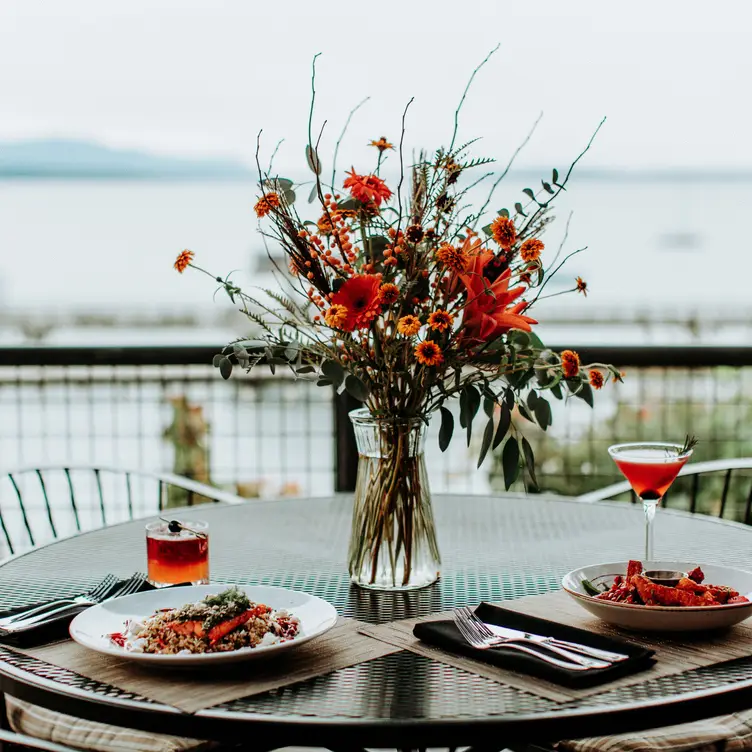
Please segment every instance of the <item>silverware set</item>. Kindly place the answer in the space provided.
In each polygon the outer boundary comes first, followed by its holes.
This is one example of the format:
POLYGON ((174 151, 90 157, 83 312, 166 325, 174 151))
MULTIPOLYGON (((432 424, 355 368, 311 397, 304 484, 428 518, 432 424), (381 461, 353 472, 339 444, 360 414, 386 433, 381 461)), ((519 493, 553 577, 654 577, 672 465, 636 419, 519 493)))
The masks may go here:
POLYGON ((10 632, 24 630, 33 626, 40 626, 47 622, 65 615, 78 613, 82 608, 100 604, 116 598, 132 594, 138 591, 147 579, 145 574, 137 572, 125 581, 119 583, 118 579, 112 575, 108 575, 94 588, 88 593, 68 598, 54 600, 33 608, 25 610, 4 618, 0 619, 0 629, 10 632))
POLYGON ((469 608, 465 607, 455 610, 452 615, 454 622, 464 639, 473 647, 479 650, 494 648, 505 648, 532 655, 552 665, 570 670, 581 671, 606 668, 614 664, 628 659, 629 655, 599 649, 577 643, 485 623, 469 608))

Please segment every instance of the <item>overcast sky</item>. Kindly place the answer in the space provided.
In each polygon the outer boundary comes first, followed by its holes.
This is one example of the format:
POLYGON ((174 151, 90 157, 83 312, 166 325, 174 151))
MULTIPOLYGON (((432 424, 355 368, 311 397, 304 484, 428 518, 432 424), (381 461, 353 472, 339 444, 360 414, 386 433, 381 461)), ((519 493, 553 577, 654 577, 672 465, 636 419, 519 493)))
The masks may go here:
POLYGON ((435 146, 450 139, 452 113, 473 67, 499 42, 501 48, 478 76, 462 116, 461 137, 485 136, 477 151, 505 159, 542 110, 545 116, 521 163, 560 166, 581 147, 603 115, 609 119, 589 158, 589 166, 752 168, 752 106, 749 94, 752 69, 752 3, 747 0, 632 0, 626 3, 597 0, 373 0, 116 0, 1 0, 0 5, 0 140, 58 136, 94 139, 116 146, 187 155, 233 155, 250 162, 257 130, 263 126, 268 151, 282 137, 287 139, 279 158, 284 166, 302 159, 310 88, 310 60, 319 51, 317 123, 329 119, 322 151, 333 144, 350 109, 366 95, 372 99, 357 115, 342 153, 345 164, 366 152, 365 141, 383 135, 396 140, 404 102, 416 96, 408 118, 407 146, 435 146))

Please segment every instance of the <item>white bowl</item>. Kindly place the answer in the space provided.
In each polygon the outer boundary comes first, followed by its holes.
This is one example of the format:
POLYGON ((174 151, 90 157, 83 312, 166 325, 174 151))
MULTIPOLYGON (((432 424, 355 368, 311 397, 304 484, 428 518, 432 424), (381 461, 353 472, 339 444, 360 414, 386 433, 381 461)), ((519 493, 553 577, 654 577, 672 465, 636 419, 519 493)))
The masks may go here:
POLYGON ((284 609, 300 619, 300 632, 294 639, 275 644, 215 653, 166 655, 132 652, 115 645, 107 635, 124 630, 125 621, 135 619, 141 621, 163 608, 177 608, 226 590, 230 585, 207 585, 157 589, 114 599, 88 609, 77 615, 70 624, 69 632, 73 640, 94 651, 148 665, 166 667, 198 667, 239 662, 283 653, 292 650, 331 629, 337 621, 337 613, 333 606, 322 599, 302 592, 268 586, 238 586, 252 601, 265 604, 276 610, 284 609))
MULTIPOLYGON (((616 562, 581 567, 566 574, 562 580, 562 588, 585 609, 605 622, 631 630, 683 632, 711 630, 730 627, 752 616, 752 602, 714 606, 687 607, 649 606, 614 602, 598 599, 587 594, 582 584, 582 580, 589 580, 595 587, 603 583, 610 587, 617 575, 626 575, 628 562, 616 562)), ((705 575, 704 583, 729 586, 752 600, 752 573, 727 567, 705 564, 699 564, 705 575)), ((650 562, 646 569, 688 572, 698 566, 698 562, 650 562)))

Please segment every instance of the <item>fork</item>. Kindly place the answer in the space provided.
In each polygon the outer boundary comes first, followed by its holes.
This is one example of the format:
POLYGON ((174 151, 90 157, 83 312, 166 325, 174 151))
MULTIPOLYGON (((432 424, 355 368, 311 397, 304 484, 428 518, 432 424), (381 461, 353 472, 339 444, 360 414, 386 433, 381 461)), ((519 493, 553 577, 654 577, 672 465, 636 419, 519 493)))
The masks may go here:
POLYGON ((77 605, 95 605, 101 602, 118 582, 117 578, 111 574, 105 577, 98 585, 89 592, 85 594, 69 598, 54 600, 33 608, 25 610, 4 618, 0 619, 0 629, 13 625, 14 623, 48 611, 62 605, 70 606, 77 605))
POLYGON ((12 631, 29 628, 29 627, 41 624, 48 620, 65 615, 70 610, 77 610, 82 605, 89 606, 107 602, 114 599, 135 593, 143 584, 146 580, 146 575, 142 573, 137 572, 108 595, 95 603, 80 604, 80 603, 63 605, 58 608, 35 615, 20 621, 13 622, 13 623, 4 627, 7 631, 12 631))
POLYGON ((547 650, 559 655, 566 660, 561 660, 545 653, 511 639, 495 637, 491 632, 490 638, 486 633, 485 625, 479 627, 477 618, 470 609, 465 608, 452 611, 455 624, 467 642, 477 649, 482 650, 502 647, 512 649, 532 655, 552 665, 570 670, 581 671, 607 667, 611 664, 591 659, 554 646, 545 646, 547 650))

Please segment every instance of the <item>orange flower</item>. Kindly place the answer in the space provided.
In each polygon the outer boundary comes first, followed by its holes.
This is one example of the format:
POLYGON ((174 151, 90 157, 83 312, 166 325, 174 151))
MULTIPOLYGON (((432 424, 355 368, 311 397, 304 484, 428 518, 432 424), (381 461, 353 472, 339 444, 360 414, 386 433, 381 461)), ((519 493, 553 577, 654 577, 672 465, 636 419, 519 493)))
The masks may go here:
POLYGON ((544 248, 544 243, 538 239, 532 238, 523 242, 520 248, 520 255, 523 261, 528 262, 533 262, 538 260, 544 248))
POLYGON ((566 350, 561 353, 561 360, 563 373, 566 378, 571 378, 575 377, 579 374, 580 366, 580 362, 579 355, 574 351, 570 350, 566 350))
POLYGON ((324 235, 328 235, 332 233, 333 226, 330 218, 325 212, 317 222, 317 227, 320 233, 324 235))
POLYGON ((601 371, 592 368, 589 372, 589 381, 591 385, 594 389, 598 390, 602 388, 604 384, 604 377, 601 371))
POLYGON ((513 245, 517 238, 516 229, 513 221, 509 217, 499 216, 491 223, 491 231, 494 238, 499 245, 504 249, 509 249, 513 245))
POLYGON ((275 192, 269 192, 271 193, 264 194, 257 202, 254 207, 255 212, 258 217, 261 218, 267 215, 274 209, 278 208, 281 203, 279 195, 275 192))
POLYGON ((179 273, 183 273, 185 269, 189 266, 193 259, 195 254, 189 250, 183 250, 178 256, 174 264, 174 267, 179 273))
POLYGON ((450 313, 444 310, 437 310, 429 315, 428 320, 428 325, 431 329, 443 332, 450 328, 454 321, 454 316, 450 313))
POLYGON ((421 326, 421 321, 415 316, 410 314, 400 318, 397 324, 397 328, 398 332, 406 336, 413 336, 417 334, 421 326))
POLYGON ((464 249, 455 247, 450 244, 444 244, 437 249, 436 254, 439 261, 445 266, 453 271, 458 272, 463 272, 467 261, 467 256, 464 249))
POLYGON ((536 320, 522 314, 528 304, 524 301, 511 305, 526 290, 522 285, 509 290, 511 273, 509 269, 504 270, 492 284, 483 278, 484 267, 495 257, 491 252, 484 252, 474 256, 465 273, 458 275, 468 291, 468 301, 465 307, 463 321, 465 334, 472 338, 484 341, 493 340, 511 329, 531 330, 531 324, 538 324, 536 320))
POLYGON ((397 301, 399 297, 399 289, 395 284, 389 283, 381 284, 379 295, 380 294, 381 303, 385 305, 390 305, 397 301))
POLYGON ((343 306, 347 309, 347 318, 339 328, 345 331, 368 328, 371 323, 381 310, 381 303, 379 294, 380 276, 374 275, 354 275, 346 281, 331 299, 332 305, 337 304, 343 306))
POLYGON ((335 304, 329 308, 324 317, 326 324, 332 328, 339 329, 343 329, 347 321, 349 312, 345 305, 335 304))
POLYGON ((343 184, 345 188, 349 188, 351 196, 365 204, 373 203, 377 206, 381 205, 382 200, 387 200, 391 197, 392 193, 383 180, 375 175, 368 175, 364 176, 356 174, 353 167, 343 184))
POLYGON ((377 140, 371 140, 370 145, 375 147, 382 153, 386 150, 394 150, 394 146, 389 142, 383 136, 377 140))
POLYGON ((581 292, 587 298, 587 282, 582 279, 579 275, 576 279, 576 286, 577 292, 581 292))
POLYGON ((439 365, 443 360, 443 355, 441 349, 435 342, 429 341, 424 341, 417 345, 415 349, 415 353, 416 357, 420 363, 429 367, 439 365))

